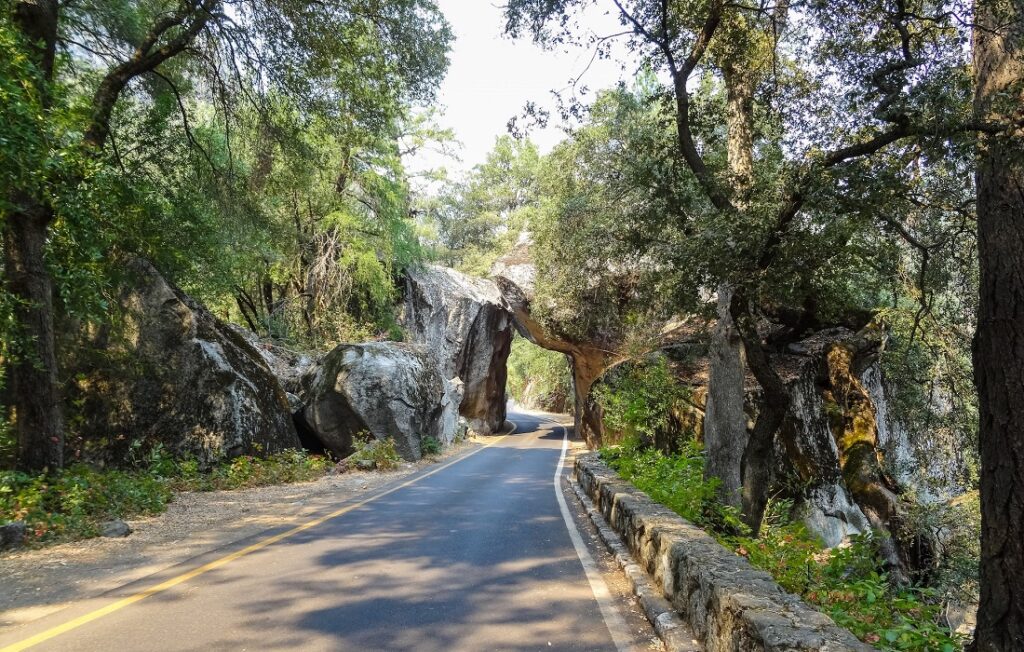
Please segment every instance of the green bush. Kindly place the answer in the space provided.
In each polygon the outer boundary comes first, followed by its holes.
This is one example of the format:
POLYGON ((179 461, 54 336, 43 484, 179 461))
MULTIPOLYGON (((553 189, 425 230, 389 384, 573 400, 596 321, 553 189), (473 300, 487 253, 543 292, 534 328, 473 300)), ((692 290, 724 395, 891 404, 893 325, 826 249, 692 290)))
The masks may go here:
POLYGON ((421 439, 421 451, 424 456, 432 456, 439 455, 441 451, 441 443, 434 437, 428 436, 421 439))
POLYGON ((626 363, 606 376, 595 388, 596 399, 602 408, 604 424, 610 431, 629 435, 638 435, 652 439, 658 430, 669 426, 672 409, 688 395, 688 391, 675 377, 663 356, 655 356, 644 360, 626 363))
POLYGON ((542 348, 517 334, 513 340, 507 364, 508 369, 507 386, 509 394, 520 404, 528 408, 548 409, 552 410, 559 408, 571 412, 573 399, 572 378, 568 362, 564 354, 542 348))
POLYGON ((75 465, 56 474, 36 475, 17 472, 0 472, 0 521, 25 521, 28 527, 30 540, 41 543, 55 542, 97 536, 99 524, 105 520, 158 513, 164 510, 171 497, 171 492, 165 480, 146 472, 124 471, 99 471, 84 465, 75 465))
POLYGON ((357 438, 355 444, 356 452, 349 458, 356 463, 363 461, 372 463, 375 468, 383 471, 392 470, 398 467, 401 462, 401 458, 397 452, 393 438, 389 437, 384 440, 357 438))
POLYGON ((195 459, 175 460, 158 446, 144 455, 134 446, 133 451, 134 469, 99 470, 82 463, 54 473, 36 475, 12 471, 0 471, 0 522, 25 521, 28 527, 30 544, 39 545, 98 536, 100 523, 115 518, 130 518, 161 513, 172 499, 174 490, 203 491, 240 488, 315 480, 332 469, 332 462, 325 457, 308 455, 305 451, 291 450, 264 457, 242 456, 222 463, 208 471, 202 471, 195 459))
POLYGON ((201 473, 195 460, 187 459, 177 462, 176 471, 170 484, 177 490, 205 491, 214 490, 229 490, 316 480, 326 474, 334 466, 327 457, 309 454, 302 450, 287 450, 282 452, 261 457, 249 456, 240 456, 220 464, 207 473, 201 473))
POLYGON ((688 520, 700 524, 705 524, 705 510, 712 506, 717 483, 703 481, 704 457, 700 445, 692 440, 685 443, 679 454, 667 455, 655 449, 642 446, 636 437, 626 441, 620 446, 603 449, 600 455, 609 466, 655 500, 669 507, 688 520))
POLYGON ((602 449, 601 456, 610 467, 659 502, 706 529, 724 545, 747 558, 752 565, 769 572, 784 589, 801 596, 867 643, 886 651, 949 652, 960 650, 964 641, 941 625, 942 602, 937 591, 931 588, 894 586, 886 575, 877 570, 884 567, 876 536, 866 535, 854 538, 849 545, 826 550, 801 524, 791 520, 792 502, 780 501, 770 504, 759 538, 747 536, 737 514, 715 503, 715 483, 703 479, 704 458, 696 441, 684 444, 680 453, 669 455, 641 446, 636 438, 618 446, 602 449))

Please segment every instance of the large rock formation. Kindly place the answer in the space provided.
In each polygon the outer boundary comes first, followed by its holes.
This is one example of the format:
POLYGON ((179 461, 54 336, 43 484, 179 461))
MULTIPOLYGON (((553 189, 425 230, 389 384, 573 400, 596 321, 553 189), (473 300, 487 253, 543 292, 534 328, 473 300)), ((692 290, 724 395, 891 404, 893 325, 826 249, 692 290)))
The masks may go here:
POLYGON ((69 363, 76 384, 72 387, 73 411, 79 438, 70 442, 80 455, 96 458, 126 459, 130 450, 159 444, 173 454, 194 456, 203 464, 238 455, 274 452, 300 446, 284 391, 258 352, 239 334, 161 276, 149 262, 135 259, 126 268, 127 283, 119 299, 124 312, 123 324, 114 332, 108 327, 89 334, 91 352, 69 363))
POLYGON ((515 327, 521 335, 533 343, 543 348, 560 352, 568 356, 573 378, 575 412, 574 417, 576 432, 593 447, 600 445, 603 428, 600 410, 591 399, 591 390, 594 384, 606 371, 626 358, 612 352, 612 347, 598 343, 585 343, 575 342, 548 329, 531 314, 531 303, 534 299, 536 268, 531 259, 529 241, 524 239, 508 254, 497 261, 490 272, 501 293, 503 299, 513 315, 515 327))
POLYGON ((507 364, 513 333, 511 316, 494 282, 473 278, 444 267, 428 266, 408 271, 400 320, 410 341, 422 345, 435 360, 445 378, 459 378, 465 387, 460 410, 472 429, 483 434, 498 432, 503 426, 506 414, 505 388, 507 375, 507 364))
POLYGON ((385 342, 340 345, 322 358, 312 367, 302 381, 305 406, 298 415, 302 421, 330 451, 343 458, 353 451, 356 438, 362 436, 378 439, 394 438, 398 452, 405 460, 420 460, 422 438, 433 437, 443 444, 450 444, 454 436, 459 402, 459 383, 445 380, 431 356, 421 347, 408 344, 385 342))

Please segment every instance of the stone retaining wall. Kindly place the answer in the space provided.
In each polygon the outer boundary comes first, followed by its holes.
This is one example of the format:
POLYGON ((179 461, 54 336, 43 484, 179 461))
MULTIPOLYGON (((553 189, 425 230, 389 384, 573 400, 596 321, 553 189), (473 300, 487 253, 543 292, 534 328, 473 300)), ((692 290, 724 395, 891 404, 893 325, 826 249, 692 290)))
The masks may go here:
POLYGON ((856 651, 873 650, 829 618, 782 589, 766 572, 755 569, 743 558, 724 548, 706 533, 623 480, 599 460, 596 453, 584 453, 577 457, 575 468, 577 481, 614 529, 625 541, 638 564, 650 574, 672 605, 691 626, 707 652, 856 651))

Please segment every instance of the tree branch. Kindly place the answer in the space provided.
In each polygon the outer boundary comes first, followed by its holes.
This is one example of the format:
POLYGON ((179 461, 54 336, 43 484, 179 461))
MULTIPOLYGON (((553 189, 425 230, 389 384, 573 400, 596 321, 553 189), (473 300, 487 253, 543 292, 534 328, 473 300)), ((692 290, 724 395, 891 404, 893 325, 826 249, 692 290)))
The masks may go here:
POLYGON ((86 144, 99 151, 104 147, 110 131, 110 121, 114 107, 121 93, 130 81, 142 74, 153 71, 156 67, 175 56, 188 47, 213 16, 213 10, 221 0, 184 0, 179 10, 157 21, 137 48, 132 57, 109 70, 100 83, 93 97, 93 111, 83 139, 86 144), (183 27, 182 31, 158 48, 154 50, 161 38, 175 27, 183 27))

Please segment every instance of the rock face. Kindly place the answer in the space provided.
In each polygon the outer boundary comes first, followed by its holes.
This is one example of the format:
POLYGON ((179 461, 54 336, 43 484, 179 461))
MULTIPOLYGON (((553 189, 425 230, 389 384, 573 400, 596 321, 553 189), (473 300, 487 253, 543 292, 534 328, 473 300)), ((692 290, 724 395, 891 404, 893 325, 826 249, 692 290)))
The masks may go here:
POLYGON ((506 415, 505 389, 507 376, 507 360, 510 352, 513 333, 512 318, 494 282, 473 278, 444 267, 427 266, 408 271, 400 320, 411 342, 422 345, 435 360, 445 378, 458 377, 465 387, 459 410, 474 431, 484 434, 491 434, 502 430, 506 415))
POLYGON ((612 348, 598 343, 577 343, 549 331, 531 315, 530 304, 534 297, 534 283, 536 276, 536 269, 530 257, 529 240, 523 240, 507 255, 498 260, 492 269, 491 274, 505 302, 512 314, 515 327, 522 336, 541 347, 566 354, 569 358, 573 381, 575 410, 574 414, 575 430, 594 448, 602 443, 603 428, 600 411, 591 399, 591 388, 603 373, 625 358, 609 352, 612 348))
POLYGON ((93 352, 88 359, 75 360, 71 368, 77 380, 72 392, 82 440, 70 442, 85 456, 125 459, 133 443, 159 444, 175 455, 192 455, 204 466, 225 457, 279 451, 300 446, 284 391, 258 352, 243 337, 161 276, 150 263, 136 259, 126 267, 128 281, 119 299, 125 315, 123 331, 115 334, 105 331, 90 334, 93 352))
POLYGON ((262 338, 245 328, 233 324, 229 327, 244 338, 255 349, 288 394, 295 395, 301 391, 301 380, 315 363, 315 357, 309 353, 291 350, 280 345, 262 338))
POLYGON ((408 344, 385 342, 386 343, 342 344, 326 355, 312 367, 302 381, 305 406, 299 416, 327 449, 342 457, 352 454, 356 438, 364 433, 378 440, 394 437, 397 451, 404 459, 412 461, 421 459, 421 440, 429 435, 444 444, 452 442, 457 422, 458 384, 445 380, 432 357, 421 347, 408 344))

